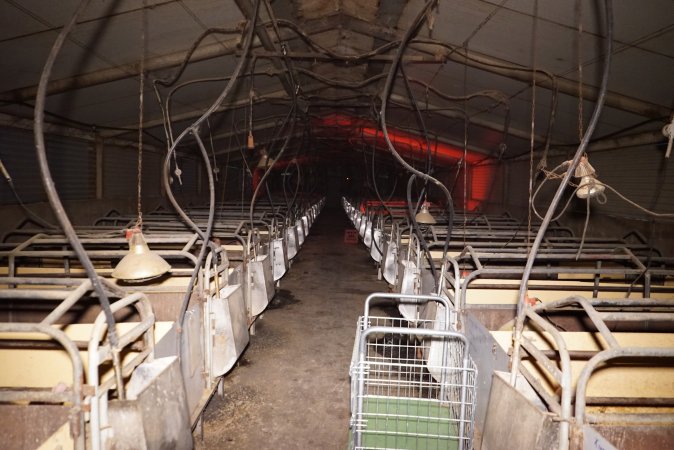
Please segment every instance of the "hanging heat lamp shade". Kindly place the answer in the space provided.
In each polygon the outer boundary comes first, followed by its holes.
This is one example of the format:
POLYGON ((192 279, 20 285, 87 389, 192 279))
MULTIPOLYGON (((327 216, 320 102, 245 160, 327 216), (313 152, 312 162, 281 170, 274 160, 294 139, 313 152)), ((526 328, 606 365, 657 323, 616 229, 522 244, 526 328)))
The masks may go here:
POLYGON ((587 156, 582 156, 574 174, 576 178, 581 178, 576 194, 578 198, 584 199, 597 197, 604 192, 605 186, 597 179, 595 170, 589 162, 587 156))
POLYGON ((593 175, 588 175, 582 177, 580 181, 578 190, 576 192, 577 197, 582 199, 593 198, 598 196, 604 192, 605 186, 593 175))
POLYGON ((415 219, 418 224, 429 225, 436 224, 436 221, 429 211, 428 204, 424 203, 421 208, 418 214, 416 214, 415 219))
POLYGON ((125 281, 138 283, 158 277, 169 271, 171 267, 163 258, 156 253, 150 250, 140 229, 135 227, 131 232, 131 237, 129 241, 129 252, 117 265, 111 274, 113 278, 125 281))

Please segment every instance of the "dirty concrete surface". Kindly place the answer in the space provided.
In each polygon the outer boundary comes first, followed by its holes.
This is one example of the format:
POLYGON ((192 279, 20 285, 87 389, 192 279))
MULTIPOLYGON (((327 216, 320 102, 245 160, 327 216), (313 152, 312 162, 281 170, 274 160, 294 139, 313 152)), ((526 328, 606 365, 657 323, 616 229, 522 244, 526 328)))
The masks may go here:
POLYGON ((346 449, 348 442, 349 403, 350 393, 349 368, 355 334, 357 317, 361 314, 365 298, 369 293, 388 290, 385 281, 378 281, 374 264, 363 244, 343 244, 344 230, 353 227, 343 211, 329 204, 316 222, 290 270, 283 278, 276 296, 256 326, 256 332, 238 364, 224 379, 224 397, 214 396, 205 411, 203 433, 195 434, 196 449, 346 449))

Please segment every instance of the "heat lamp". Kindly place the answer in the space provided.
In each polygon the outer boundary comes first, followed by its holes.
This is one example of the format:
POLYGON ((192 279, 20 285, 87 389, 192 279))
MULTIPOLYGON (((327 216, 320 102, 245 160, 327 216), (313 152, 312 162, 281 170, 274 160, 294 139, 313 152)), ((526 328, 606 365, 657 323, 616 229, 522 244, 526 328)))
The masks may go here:
POLYGON ((129 252, 117 265, 111 274, 113 278, 129 282, 140 283, 160 276, 169 271, 171 267, 163 258, 149 248, 147 244, 140 228, 136 227, 129 231, 131 234, 129 241, 129 252))
POLYGON ((579 187, 576 191, 577 197, 583 199, 594 198, 602 194, 606 187, 597 179, 595 170, 588 160, 587 156, 582 156, 580 161, 575 170, 574 176, 580 179, 579 187))
POLYGON ((418 224, 429 225, 436 224, 436 221, 432 215, 429 210, 428 203, 424 203, 421 207, 420 211, 416 214, 415 219, 418 224))

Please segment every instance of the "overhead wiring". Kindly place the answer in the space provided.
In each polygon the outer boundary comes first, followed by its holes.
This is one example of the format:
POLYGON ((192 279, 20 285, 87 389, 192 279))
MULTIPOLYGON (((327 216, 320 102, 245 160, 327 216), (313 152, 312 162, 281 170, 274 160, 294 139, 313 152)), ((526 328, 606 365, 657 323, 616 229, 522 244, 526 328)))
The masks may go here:
MULTIPOLYGON (((422 179, 430 182, 439 188, 445 195, 447 202, 448 229, 443 248, 443 258, 447 254, 454 216, 453 201, 450 193, 445 185, 435 178, 416 169, 406 162, 397 151, 390 138, 387 127, 386 118, 387 106, 393 87, 394 81, 397 75, 403 54, 412 37, 418 32, 419 28, 427 18, 427 13, 437 0, 428 0, 415 18, 402 39, 392 63, 383 89, 381 95, 381 106, 380 119, 383 135, 386 143, 390 151, 398 162, 411 173, 422 179)), ((436 278, 435 283, 439 282, 436 278)))
MULTIPOLYGON (((439 278, 429 249, 420 226, 417 222, 416 217, 417 212, 424 199, 427 198, 428 190, 428 180, 426 180, 420 194, 417 202, 412 202, 412 185, 416 176, 413 173, 408 180, 407 191, 407 202, 409 215, 413 230, 417 236, 425 256, 431 269, 432 276, 436 285, 434 290, 437 290, 437 285, 439 278)), ((400 64, 400 71, 409 100, 413 107, 414 112, 423 137, 426 149, 426 162, 425 173, 431 175, 432 173, 432 155, 430 142, 426 125, 413 93, 408 79, 404 69, 404 64, 400 64)))
MULTIPOLYGON (((207 110, 189 126, 185 128, 171 144, 167 152, 164 162, 164 171, 163 184, 169 200, 184 221, 200 235, 204 240, 208 240, 208 236, 191 220, 180 206, 172 192, 169 179, 169 169, 170 161, 176 150, 177 145, 189 134, 193 132, 198 132, 199 127, 220 105, 229 94, 240 74, 252 44, 255 25, 257 18, 257 11, 255 17, 248 24, 244 41, 243 55, 237 64, 232 75, 220 94, 207 110)), ((260 0, 256 0, 255 12, 258 10, 260 0)))
MULTIPOLYGON (((209 156, 199 135, 199 127, 218 107, 230 93, 246 61, 246 56, 251 48, 255 26, 259 9, 260 0, 257 0, 255 6, 255 15, 248 24, 244 41, 243 55, 237 64, 230 79, 220 94, 207 110, 189 126, 182 131, 170 145, 164 160, 163 183, 167 196, 174 208, 182 218, 202 239, 202 246, 185 294, 181 306, 179 319, 177 323, 181 332, 195 280, 206 253, 206 247, 215 248, 211 240, 211 236, 214 219, 215 201, 215 190, 209 156), (193 135, 201 152, 207 171, 209 183, 209 213, 206 230, 202 230, 199 226, 192 221, 177 201, 172 191, 169 179, 169 168, 172 155, 175 151, 177 146, 189 133, 193 135)), ((185 333, 178 332, 179 346, 185 333)))
POLYGON ((284 41, 281 35, 278 25, 278 21, 273 12, 269 0, 263 0, 274 30, 281 48, 283 59, 287 72, 288 82, 294 89, 298 84, 295 76, 292 62, 288 55, 289 49, 287 42, 284 41))
POLYGON ((57 192, 49 167, 46 151, 44 129, 44 110, 47 93, 47 88, 53 67, 57 57, 65 41, 77 22, 78 18, 87 7, 89 0, 81 0, 75 11, 59 33, 49 53, 40 76, 35 102, 34 119, 34 132, 36 152, 43 183, 49 202, 58 221, 87 275, 97 296, 107 324, 107 335, 112 351, 118 394, 120 398, 124 398, 124 392, 123 385, 120 381, 122 376, 119 349, 119 341, 115 326, 115 319, 112 312, 108 295, 68 216, 57 192))
POLYGON ((367 59, 387 52, 396 48, 400 41, 392 41, 365 53, 354 55, 340 54, 320 45, 310 36, 305 32, 296 24, 294 22, 282 19, 276 19, 276 24, 281 27, 289 28, 294 32, 306 43, 315 50, 331 58, 332 58, 353 63, 367 59))
MULTIPOLYGON (((50 124, 69 126, 64 124, 70 124, 81 129, 86 132, 97 133, 102 130, 119 132, 121 133, 130 132, 138 132, 138 128, 124 127, 119 127, 86 122, 78 120, 59 114, 50 111, 45 109, 44 114, 65 123, 62 124, 51 121, 50 124)), ((16 105, 34 110, 34 105, 27 102, 19 101, 0 100, 0 103, 16 105)), ((144 128, 143 134, 164 145, 166 143, 144 128)))
POLYGON ((209 28, 202 33, 193 43, 186 53, 180 65, 176 71, 171 77, 163 79, 157 79, 153 80, 153 89, 156 97, 159 104, 162 115, 167 143, 168 147, 173 143, 173 139, 171 127, 171 123, 163 103, 162 98, 157 85, 161 85, 165 87, 171 87, 181 77, 193 54, 198 48, 202 41, 211 34, 238 34, 244 31, 239 28, 209 28))
POLYGON ((38 215, 30 208, 24 203, 22 199, 17 190, 12 178, 7 169, 0 158, 0 173, 2 173, 3 177, 6 181, 17 203, 22 209, 26 214, 28 218, 37 224, 43 227, 49 229, 53 229, 57 227, 38 215))
POLYGON ((604 7, 605 22, 607 31, 604 48, 604 57, 600 87, 595 107, 580 144, 551 202, 547 212, 539 228, 531 248, 523 273, 520 285, 517 307, 517 317, 513 341, 513 351, 510 384, 514 386, 519 368, 520 346, 523 328, 525 307, 527 309, 526 299, 529 278, 539 249, 548 227, 565 190, 581 159, 597 124, 604 104, 607 90, 613 44, 613 7, 612 0, 604 0, 604 7))
MULTIPOLYGON (((265 185, 267 179, 273 168, 275 162, 281 158, 285 151, 293 135, 295 124, 296 106, 296 102, 293 102, 283 125, 279 129, 279 135, 285 127, 289 125, 290 129, 276 157, 272 161, 271 151, 269 157, 271 161, 267 166, 265 171, 253 193, 250 204, 249 211, 249 220, 252 227, 254 212, 257 196, 261 187, 265 185)), ((273 142, 276 138, 272 140, 273 142)))

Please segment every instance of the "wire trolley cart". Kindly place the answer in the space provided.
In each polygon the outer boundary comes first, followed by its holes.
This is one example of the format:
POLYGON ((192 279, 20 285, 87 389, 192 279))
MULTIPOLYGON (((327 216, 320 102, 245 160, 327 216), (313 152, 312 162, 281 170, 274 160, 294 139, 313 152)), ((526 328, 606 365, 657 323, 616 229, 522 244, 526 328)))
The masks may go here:
POLYGON ((449 308, 446 300, 436 296, 409 295, 377 293, 367 297, 364 315, 359 319, 351 367, 351 449, 413 449, 436 450, 444 449, 471 450, 472 442, 475 398, 476 368, 469 355, 469 343, 464 335, 447 329, 449 308), (375 299, 393 299, 398 302, 430 306, 435 302, 438 320, 418 320, 414 325, 401 318, 369 316, 370 302, 375 299))

